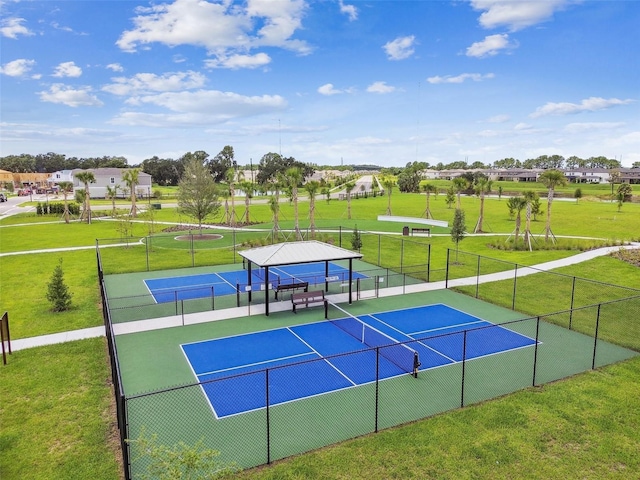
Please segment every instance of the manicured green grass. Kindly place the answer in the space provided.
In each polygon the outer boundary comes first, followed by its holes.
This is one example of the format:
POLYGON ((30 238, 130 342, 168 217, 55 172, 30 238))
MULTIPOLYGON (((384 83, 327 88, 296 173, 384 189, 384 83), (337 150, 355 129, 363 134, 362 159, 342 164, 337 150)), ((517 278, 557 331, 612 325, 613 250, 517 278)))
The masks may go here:
MULTIPOLYGON (((637 454, 640 444, 638 431, 640 363, 637 359, 574 378, 341 444, 242 474, 240 478, 514 478, 635 478, 640 476, 637 454)), ((108 388, 108 365, 103 340, 96 339, 13 353, 7 367, 0 367, 2 427, 0 435, 0 478, 9 480, 25 478, 87 478, 114 480, 120 476, 111 445, 115 417, 109 407, 112 395, 108 388)), ((101 317, 93 250, 71 252, 34 254, 0 257, 0 311, 10 311, 13 339, 101 324, 101 317), (43 292, 59 257, 63 257, 63 268, 76 305, 72 311, 54 315, 49 312, 43 292)), ((625 204, 620 213, 614 204, 582 200, 578 203, 556 201, 553 205, 552 227, 556 235, 579 235, 613 240, 638 238, 640 227, 640 204, 625 204)), ((96 238, 120 238, 113 222, 97 221, 89 225, 44 224, 39 217, 0 219, 0 225, 35 222, 41 225, 0 228, 0 253, 73 246, 94 246, 96 238)), ((347 219, 346 202, 318 200, 317 223, 331 228, 342 224, 347 238, 353 228, 400 233, 403 224, 376 222, 376 216, 385 212, 386 198, 352 200, 352 220, 347 219)), ((568 273, 631 286, 640 285, 638 268, 605 257, 563 270, 568 273)), ((495 251, 484 237, 465 237, 459 248, 527 265, 571 255, 569 251, 513 252, 495 251)), ((504 200, 487 199, 485 229, 506 236, 514 229, 504 200)), ((393 214, 420 217, 425 209, 425 195, 402 195, 394 191, 392 198, 393 214)), ((434 266, 443 266, 446 249, 454 246, 445 230, 427 241, 432 244, 434 266)), ((462 197, 469 230, 474 226, 480 202, 474 197, 462 197)), ((435 218, 451 221, 453 214, 440 195, 430 205, 435 218)), ((191 221, 171 208, 154 211, 154 221, 191 221)), ((272 217, 266 205, 257 204, 251 207, 251 217, 267 223, 272 217)), ((282 205, 282 226, 293 227, 292 206, 282 205)), ((365 246, 368 257, 376 257, 378 236, 371 236, 365 246)), ((398 255, 398 240, 383 244, 390 256, 398 255)), ((117 259, 122 268, 139 254, 132 252, 117 259)), ((544 216, 532 225, 535 234, 543 232, 544 216)), ((306 205, 301 203, 301 225, 308 226, 306 205)), ((146 235, 150 227, 144 223, 136 227, 135 234, 146 235)), ((245 209, 238 201, 239 216, 245 209)))
POLYGON ((105 360, 106 350, 105 339, 99 338, 55 345, 15 352, 10 357, 8 366, 0 367, 0 411, 2 415, 0 434, 0 478, 7 480, 29 479, 34 480, 53 480, 118 479, 120 471, 117 461, 117 438, 113 422, 114 410, 111 390, 109 386, 110 374, 108 364, 105 360))

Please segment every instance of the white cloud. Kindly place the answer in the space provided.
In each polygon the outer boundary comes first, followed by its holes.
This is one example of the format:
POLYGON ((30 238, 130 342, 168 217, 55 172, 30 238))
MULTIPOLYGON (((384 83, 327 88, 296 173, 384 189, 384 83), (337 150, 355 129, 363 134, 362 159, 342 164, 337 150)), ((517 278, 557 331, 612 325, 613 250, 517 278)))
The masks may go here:
POLYGON ((36 63, 34 60, 24 59, 18 59, 7 63, 0 67, 0 73, 12 77, 21 77, 25 75, 34 67, 36 63))
POLYGON ((117 63, 107 64, 106 68, 115 72, 120 72, 124 71, 124 69, 121 64, 117 63))
POLYGON ((386 43, 383 47, 387 55, 390 60, 400 60, 405 59, 413 55, 414 51, 415 37, 413 35, 409 36, 399 37, 392 41, 386 43))
POLYGON ((254 55, 242 55, 238 54, 227 57, 223 57, 221 56, 213 60, 205 60, 205 66, 209 68, 225 68, 234 69, 234 70, 243 68, 252 69, 264 66, 271 62, 270 56, 264 53, 258 53, 254 55))
POLYGON ((471 80, 477 82, 487 79, 492 79, 495 75, 492 73, 485 74, 473 73, 466 73, 456 76, 436 76, 427 78, 427 81, 431 84, 438 84, 449 83, 458 84, 462 83, 467 80, 471 80))
POLYGON ((357 8, 353 5, 348 5, 344 4, 343 0, 339 0, 340 10, 340 12, 346 14, 349 18, 350 21, 355 21, 358 17, 358 12, 357 8))
POLYGON ((91 88, 89 87, 74 88, 66 86, 62 84, 55 84, 50 87, 49 91, 45 91, 39 92, 40 99, 44 102, 59 104, 63 104, 70 107, 87 106, 102 106, 103 104, 96 96, 91 93, 91 88))
POLYGON ((532 119, 548 115, 563 115, 597 111, 617 106, 626 105, 635 101, 631 99, 627 99, 623 100, 615 98, 606 99, 599 97, 591 97, 583 100, 578 104, 567 102, 562 102, 558 103, 550 102, 541 107, 538 107, 533 113, 529 115, 532 119))
POLYGON ((384 94, 393 92, 397 89, 392 86, 386 84, 386 82, 381 81, 377 81, 367 87, 367 92, 372 93, 384 94))
POLYGON ((323 85, 317 89, 318 93, 329 96, 344 93, 344 91, 336 89, 335 89, 333 84, 332 83, 328 83, 324 85, 323 85))
POLYGON ((590 131, 594 131, 609 130, 614 129, 625 126, 625 123, 621 122, 586 122, 584 123, 571 123, 566 125, 564 129, 567 133, 576 134, 590 131))
POLYGON ((72 62, 65 62, 61 63, 56 67, 54 72, 51 76, 61 78, 66 77, 80 77, 82 74, 82 69, 74 64, 76 63, 72 62))
POLYGON ((13 17, 11 18, 7 18, 2 20, 0 24, 0 34, 5 37, 15 39, 17 39, 19 35, 31 36, 35 34, 23 25, 22 25, 26 20, 22 18, 13 17))
POLYGON ((518 47, 517 42, 509 42, 508 34, 496 34, 488 36, 482 41, 473 43, 466 51, 467 56, 480 58, 484 57, 497 55, 502 50, 510 50, 518 47))
POLYGON ((167 92, 156 95, 143 96, 136 99, 138 104, 150 104, 163 107, 175 112, 208 114, 225 116, 229 118, 252 115, 260 113, 282 109, 286 106, 286 100, 278 95, 245 96, 230 92, 224 92, 213 90, 201 90, 193 92, 167 92))
POLYGON ((507 114, 500 114, 491 117, 487 119, 487 122, 492 123, 504 123, 510 120, 510 116, 507 114))
POLYGON ((479 22, 484 28, 491 29, 504 26, 511 31, 519 30, 545 21, 552 17, 555 11, 562 10, 568 5, 575 2, 575 0, 522 0, 516 1, 494 0, 471 0, 471 5, 475 10, 484 12, 479 16, 479 22))
POLYGON ((160 75, 149 73, 139 73, 130 78, 124 77, 116 77, 112 79, 113 83, 103 87, 102 90, 120 96, 145 94, 159 92, 179 91, 203 87, 206 81, 206 77, 198 72, 190 71, 185 72, 173 72, 160 75))
POLYGON ((179 125, 199 125, 224 122, 232 119, 278 112, 287 107, 287 101, 279 95, 245 96, 229 92, 224 92, 212 90, 200 90, 193 92, 167 92, 157 95, 149 95, 135 98, 126 103, 133 105, 153 105, 165 108, 175 113, 154 114, 143 112, 124 112, 113 119, 111 123, 130 125, 167 126, 172 124, 179 125))
MULTIPOLYGON (((136 11, 137 15, 133 20, 135 28, 122 33, 116 44, 124 51, 133 52, 142 46, 154 43, 159 43, 170 46, 187 45, 201 46, 207 49, 209 54, 221 60, 219 65, 224 66, 224 59, 231 58, 235 55, 245 55, 252 49, 262 47, 276 47, 288 49, 306 55, 311 49, 305 42, 291 38, 300 27, 306 7, 304 0, 249 0, 242 6, 229 1, 215 2, 200 0, 177 0, 170 4, 164 3, 145 8, 140 7, 136 11)), ((238 64, 231 62, 230 68, 239 68, 238 64)), ((264 61, 264 57, 258 57, 259 61, 264 61)))

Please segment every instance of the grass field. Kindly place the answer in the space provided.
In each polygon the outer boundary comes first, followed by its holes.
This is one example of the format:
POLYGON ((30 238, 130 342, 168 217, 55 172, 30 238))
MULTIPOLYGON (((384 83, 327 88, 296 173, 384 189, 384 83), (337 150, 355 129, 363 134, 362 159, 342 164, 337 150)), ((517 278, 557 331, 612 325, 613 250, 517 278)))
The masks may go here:
MULTIPOLYGON (((520 478, 635 478, 640 476, 640 466, 636 453, 640 448, 640 390, 640 362, 636 359, 560 382, 521 392, 461 410, 347 442, 281 462, 276 465, 239 474, 239 478, 370 478, 512 478, 517 471, 520 478)), ((14 352, 7 367, 0 367, 0 381, 12 388, 1 388, 0 476, 4 479, 92 478, 110 480, 120 478, 109 387, 109 375, 103 339, 14 352)), ((0 310, 10 312, 13 339, 99 325, 101 321, 94 250, 68 252, 33 253, 0 257, 0 310), (74 309, 61 314, 51 314, 42 294, 58 258, 62 258, 66 281, 74 295, 74 309)), ((552 229, 557 236, 569 235, 600 239, 607 244, 640 238, 640 204, 625 204, 619 213, 615 204, 583 200, 578 203, 557 201, 553 205, 552 229)), ((89 225, 63 225, 55 218, 11 217, 0 220, 0 253, 78 246, 94 247, 96 238, 120 239, 114 222, 96 221, 89 225)), ((527 252, 497 251, 489 242, 506 237, 514 230, 504 200, 491 199, 486 202, 485 228, 499 237, 465 237, 460 249, 527 265, 571 255, 575 251, 559 250, 527 252)), ((377 222, 375 218, 386 210, 386 198, 352 200, 352 221, 346 218, 346 202, 318 202, 318 225, 399 233, 403 224, 377 222)), ((562 272, 632 287, 640 285, 639 269, 608 256, 566 269, 562 272)), ((391 200, 395 215, 420 216, 424 210, 425 196, 394 193, 391 200)), ((436 264, 443 265, 442 252, 453 245, 445 232, 431 239, 436 264)), ((474 225, 480 203, 475 197, 463 197, 468 229, 474 225)), ((430 204, 436 218, 451 221, 453 214, 441 195, 430 204)), ((154 222, 187 222, 171 208, 154 212, 154 222)), ((268 231, 270 215, 266 205, 254 205, 250 214, 268 231)), ((292 208, 283 204, 283 226, 293 226, 292 208)), ((148 235, 149 222, 134 226, 136 235, 148 235)), ((534 234, 543 232, 543 217, 533 224, 534 234)), ((576 241, 575 248, 594 245, 597 240, 576 241)), ((116 267, 125 269, 129 260, 125 257, 116 260, 116 267)), ((532 298, 532 302, 548 302, 548 295, 532 298)), ((369 254, 375 257, 375 244, 369 254)))

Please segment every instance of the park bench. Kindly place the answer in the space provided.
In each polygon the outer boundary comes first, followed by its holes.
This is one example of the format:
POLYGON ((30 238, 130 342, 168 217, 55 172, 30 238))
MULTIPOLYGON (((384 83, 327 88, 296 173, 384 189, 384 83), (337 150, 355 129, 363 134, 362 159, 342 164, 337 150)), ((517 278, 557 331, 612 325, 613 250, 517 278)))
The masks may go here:
POLYGON ((308 292, 308 282, 295 282, 293 283, 281 283, 276 286, 275 293, 275 298, 277 301, 279 292, 283 291, 292 290, 302 289, 306 292, 308 292))
POLYGON ((323 304, 325 312, 325 318, 328 318, 328 302, 325 298, 323 290, 316 291, 295 293, 292 294, 291 299, 293 308, 293 312, 296 313, 296 307, 303 306, 307 307, 318 304, 323 304))
POLYGON ((426 233, 428 237, 429 235, 430 237, 430 228, 412 228, 411 231, 412 236, 415 233, 426 233))

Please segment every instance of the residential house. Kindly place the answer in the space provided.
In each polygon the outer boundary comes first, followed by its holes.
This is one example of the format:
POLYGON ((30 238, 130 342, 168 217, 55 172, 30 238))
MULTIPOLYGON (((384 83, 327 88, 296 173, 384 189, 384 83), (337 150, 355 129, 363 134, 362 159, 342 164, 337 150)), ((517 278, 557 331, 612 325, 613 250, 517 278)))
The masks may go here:
MULTIPOLYGON (((107 187, 115 188, 117 185, 119 197, 126 197, 130 195, 126 184, 122 178, 122 174, 129 169, 119 168, 97 168, 95 169, 74 169, 72 172, 72 180, 74 187, 74 193, 76 189, 84 189, 84 183, 80 182, 76 176, 78 172, 89 171, 93 172, 95 179, 94 183, 89 184, 89 190, 92 198, 107 198, 107 187)), ((149 197, 152 192, 152 176, 139 170, 138 179, 138 184, 136 187, 136 195, 140 197, 149 197)))

